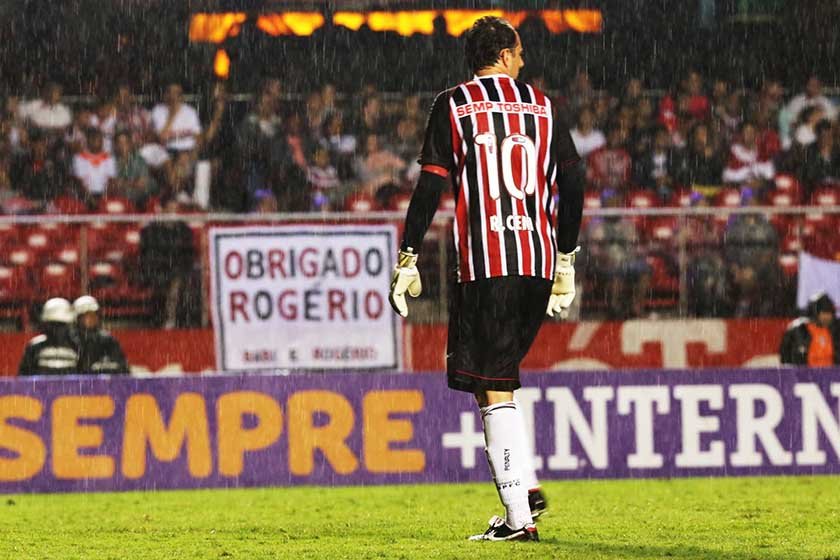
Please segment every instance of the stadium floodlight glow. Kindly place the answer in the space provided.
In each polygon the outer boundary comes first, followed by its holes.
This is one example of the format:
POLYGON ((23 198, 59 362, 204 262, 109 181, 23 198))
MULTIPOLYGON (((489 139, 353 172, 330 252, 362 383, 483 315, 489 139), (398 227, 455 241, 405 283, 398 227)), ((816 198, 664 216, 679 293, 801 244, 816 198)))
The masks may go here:
MULTIPOLYGON (((525 11, 445 9, 441 10, 363 11, 336 11, 332 17, 332 24, 356 31, 365 25, 375 32, 394 32, 402 36, 410 36, 415 34, 432 35, 435 29, 435 20, 440 17, 444 18, 447 33, 452 36, 460 36, 480 18, 489 15, 507 18, 516 28, 529 18, 539 18, 550 32, 556 34, 571 31, 581 33, 601 33, 603 21, 601 10, 541 10, 525 11)), ((321 12, 311 11, 284 12, 256 15, 256 27, 270 36, 309 36, 326 24, 325 16, 321 12)), ((189 31, 189 39, 193 42, 209 42, 218 44, 239 34, 241 25, 250 19, 246 13, 198 13, 192 15, 189 31)))

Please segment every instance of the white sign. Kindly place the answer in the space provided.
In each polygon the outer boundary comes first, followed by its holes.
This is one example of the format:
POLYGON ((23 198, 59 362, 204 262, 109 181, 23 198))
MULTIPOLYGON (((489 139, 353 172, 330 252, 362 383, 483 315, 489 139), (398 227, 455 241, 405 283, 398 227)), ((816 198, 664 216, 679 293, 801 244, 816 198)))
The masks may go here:
POLYGON ((396 251, 396 227, 389 225, 341 226, 321 225, 214 227, 210 231, 211 283, 217 366, 221 371, 296 370, 379 370, 399 368, 401 343, 399 323, 388 302, 388 292, 396 251))

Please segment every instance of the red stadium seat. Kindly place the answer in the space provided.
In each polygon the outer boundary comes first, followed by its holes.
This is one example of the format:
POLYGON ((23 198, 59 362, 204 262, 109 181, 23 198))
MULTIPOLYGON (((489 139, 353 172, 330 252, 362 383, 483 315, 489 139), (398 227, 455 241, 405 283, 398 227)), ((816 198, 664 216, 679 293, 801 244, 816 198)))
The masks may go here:
POLYGON ((411 195, 406 193, 401 193, 393 196, 389 202, 389 210, 397 211, 402 212, 406 212, 410 203, 411 199, 411 195))
POLYGON ((692 203, 691 197, 692 193, 690 189, 679 189, 674 192, 669 201, 669 206, 682 207, 690 207, 692 203))
POLYGON ((81 291, 80 279, 77 268, 60 263, 50 263, 45 265, 39 270, 38 279, 38 290, 39 296, 45 299, 52 297, 61 297, 72 299, 78 296, 81 291))
POLYGON ((345 210, 349 212, 365 213, 378 210, 377 204, 374 198, 366 194, 358 193, 360 194, 351 195, 345 202, 345 210))
POLYGON ((8 223, 2 223, 0 226, 0 251, 5 251, 19 244, 21 230, 20 226, 8 223))
POLYGON ((717 207, 731 208, 740 207, 742 198, 739 190, 735 188, 724 188, 714 197, 714 205, 717 207))
POLYGON ((454 212, 456 208, 456 201, 454 196, 451 192, 447 192, 442 195, 439 206, 439 210, 446 211, 454 212))
POLYGON ((584 195, 584 208, 589 209, 600 209, 602 206, 601 198, 599 193, 593 190, 587 189, 584 195))
POLYGON ((0 266, 0 317, 7 319, 16 319, 24 328, 26 324, 28 306, 32 299, 31 278, 26 268, 17 266, 0 266))
POLYGON ((824 185, 814 190, 810 197, 810 204, 816 206, 833 206, 840 205, 840 187, 824 185))
POLYGON ((798 273, 798 255, 795 253, 783 253, 779 255, 778 262, 783 275, 787 278, 794 278, 798 273))
POLYGON ((786 174, 780 174, 775 177, 775 184, 776 190, 789 193, 797 202, 801 200, 802 192, 801 184, 799 182, 797 178, 792 175, 786 174))
MULTIPOLYGON (((780 236, 786 236, 790 230, 794 228, 796 222, 795 215, 779 213, 774 213, 770 215, 770 221, 777 230, 780 236)), ((774 190, 769 193, 767 197, 767 201, 770 206, 781 208, 791 207, 795 205, 796 201, 791 193, 786 191, 774 190)))
POLYGON ((51 249, 51 252, 49 257, 51 261, 65 264, 71 266, 78 266, 80 261, 80 252, 76 244, 70 244, 66 245, 60 245, 51 249))
POLYGON ((125 198, 113 197, 105 197, 100 200, 97 208, 99 213, 116 215, 134 213, 135 209, 131 201, 125 198))
POLYGON ((33 266, 36 260, 35 255, 28 247, 20 246, 10 250, 9 252, 4 255, 4 260, 8 263, 16 266, 29 267, 33 266))
POLYGON ((627 199, 627 206, 633 208, 654 208, 659 206, 658 200, 655 194, 645 190, 638 190, 631 192, 627 199))
POLYGON ((88 213, 88 207, 80 200, 74 197, 66 196, 59 196, 51 202, 50 207, 51 213, 62 215, 76 215, 88 213))
POLYGON ((646 230, 646 236, 650 241, 669 246, 676 244, 679 227, 677 217, 665 216, 663 217, 656 217, 648 222, 646 230))

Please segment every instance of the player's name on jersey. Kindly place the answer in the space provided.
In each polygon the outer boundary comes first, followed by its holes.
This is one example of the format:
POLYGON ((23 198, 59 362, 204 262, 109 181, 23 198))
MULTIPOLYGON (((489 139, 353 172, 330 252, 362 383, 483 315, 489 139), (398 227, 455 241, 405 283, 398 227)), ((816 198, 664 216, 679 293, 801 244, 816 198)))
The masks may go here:
POLYGON ((508 215, 503 221, 503 217, 498 215, 490 215, 490 227, 493 232, 503 232, 507 230, 514 231, 534 231, 534 226, 531 216, 513 215, 508 215))
POLYGON ((524 113, 528 113, 540 116, 547 116, 547 110, 546 106, 528 103, 512 102, 479 101, 459 106, 456 109, 456 116, 459 118, 472 114, 482 112, 499 112, 519 114, 524 113))

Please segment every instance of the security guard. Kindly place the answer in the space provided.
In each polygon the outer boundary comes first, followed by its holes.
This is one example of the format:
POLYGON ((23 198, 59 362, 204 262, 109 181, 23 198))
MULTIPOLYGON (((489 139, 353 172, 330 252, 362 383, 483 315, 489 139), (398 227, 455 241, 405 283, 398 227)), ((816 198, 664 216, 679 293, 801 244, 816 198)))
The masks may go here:
POLYGON ((782 364, 795 365, 805 365, 813 367, 820 367, 836 365, 840 364, 840 321, 837 320, 835 304, 828 294, 821 292, 814 295, 808 300, 807 317, 801 317, 790 324, 783 336, 780 349, 780 360, 782 364))
POLYGON ((44 304, 41 315, 42 333, 31 339, 26 346, 19 368, 19 376, 42 375, 61 375, 78 373, 79 357, 79 344, 72 331, 74 315, 70 302, 62 298, 52 298, 44 304))
POLYGON ((79 366, 79 372, 85 374, 129 374, 129 368, 126 358, 118 341, 106 331, 100 328, 99 307, 97 300, 89 295, 84 295, 75 300, 73 304, 80 347, 79 366))

